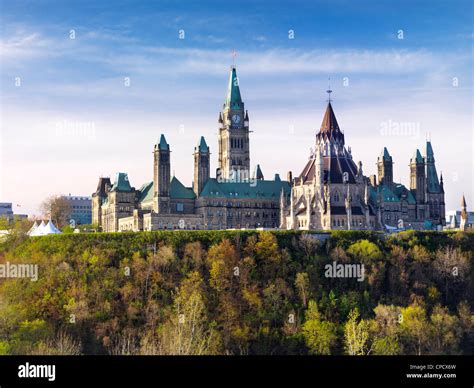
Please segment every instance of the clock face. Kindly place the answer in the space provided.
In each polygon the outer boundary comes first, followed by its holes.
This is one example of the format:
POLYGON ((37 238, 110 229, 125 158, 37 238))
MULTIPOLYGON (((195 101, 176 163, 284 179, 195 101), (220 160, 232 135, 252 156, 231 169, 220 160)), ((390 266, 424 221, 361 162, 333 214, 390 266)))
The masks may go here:
POLYGON ((240 117, 240 116, 235 114, 235 115, 232 116, 232 119, 233 123, 237 124, 239 123, 241 118, 240 117))

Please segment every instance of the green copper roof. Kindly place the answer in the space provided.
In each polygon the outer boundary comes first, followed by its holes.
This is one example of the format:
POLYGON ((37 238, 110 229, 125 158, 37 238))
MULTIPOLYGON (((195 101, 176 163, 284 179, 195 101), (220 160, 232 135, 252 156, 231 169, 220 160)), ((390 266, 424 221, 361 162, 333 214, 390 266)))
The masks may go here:
POLYGON ((216 178, 211 178, 206 183, 199 197, 220 197, 231 198, 254 199, 272 199, 279 200, 282 188, 287 195, 290 191, 290 186, 288 182, 279 180, 272 181, 264 180, 256 181, 256 185, 252 185, 247 182, 218 182, 216 178))
POLYGON ((386 185, 382 185, 380 191, 381 189, 382 198, 383 198, 385 202, 400 202, 400 198, 387 186, 386 185))
POLYGON ((165 138, 164 134, 161 134, 159 143, 158 144, 158 148, 161 150, 169 150, 169 146, 165 138))
POLYGON ((431 142, 427 141, 426 146, 426 152, 427 174, 427 188, 429 193, 440 193, 440 185, 435 164, 434 153, 431 144, 431 142))
MULTIPOLYGON (((394 183, 392 187, 385 185, 381 185, 378 187, 380 193, 382 197, 383 202, 390 202, 394 203, 396 202, 400 202, 403 194, 405 194, 409 204, 416 204, 416 200, 412 193, 403 185, 399 183, 394 183)), ((377 190, 373 187, 369 185, 369 195, 370 199, 374 204, 377 200, 377 190)))
POLYGON ((440 191, 440 187, 439 180, 437 174, 436 168, 434 164, 428 164, 427 167, 427 176, 428 192, 431 193, 439 193, 440 191))
POLYGON ((412 161, 416 161, 416 163, 423 163, 424 161, 422 156, 419 150, 420 149, 417 149, 414 154, 411 160, 412 161))
POLYGON ((239 80, 237 76, 235 66, 233 66, 230 73, 229 80, 228 89, 226 98, 225 103, 225 107, 229 107, 232 109, 243 109, 243 103, 241 97, 239 85, 239 80))
POLYGON ((432 148, 431 143, 430 141, 427 141, 426 146, 426 155, 429 159, 429 157, 433 157, 434 159, 434 153, 432 148))
POLYGON ((127 173, 120 173, 120 172, 116 174, 116 176, 115 181, 113 185, 111 190, 114 191, 132 191, 133 189, 130 184, 127 173))
POLYGON ((385 146, 380 156, 381 159, 388 161, 392 161, 392 158, 388 151, 386 147, 385 146))
POLYGON ((149 183, 142 184, 144 185, 139 189, 139 203, 151 201, 153 198, 153 182, 149 182, 149 183))
POLYGON ((403 185, 399 183, 395 183, 392 189, 392 190, 401 200, 401 198, 404 193, 407 197, 407 202, 410 204, 416 204, 416 200, 411 191, 409 190, 403 185))
POLYGON ((201 152, 208 152, 209 150, 209 149, 204 137, 202 136, 201 135, 200 141, 198 146, 198 150, 201 152))
POLYGON ((180 199, 193 199, 195 198, 195 194, 192 188, 188 188, 183 185, 176 177, 171 178, 170 187, 170 196, 171 198, 180 199))

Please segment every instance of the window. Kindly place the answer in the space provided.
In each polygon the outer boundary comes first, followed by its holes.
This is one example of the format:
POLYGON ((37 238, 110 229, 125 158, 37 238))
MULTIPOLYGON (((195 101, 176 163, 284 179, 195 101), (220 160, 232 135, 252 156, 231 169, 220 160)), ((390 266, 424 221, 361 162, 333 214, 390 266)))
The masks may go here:
POLYGON ((184 204, 182 203, 177 203, 176 206, 176 210, 179 212, 183 212, 184 210, 184 204))

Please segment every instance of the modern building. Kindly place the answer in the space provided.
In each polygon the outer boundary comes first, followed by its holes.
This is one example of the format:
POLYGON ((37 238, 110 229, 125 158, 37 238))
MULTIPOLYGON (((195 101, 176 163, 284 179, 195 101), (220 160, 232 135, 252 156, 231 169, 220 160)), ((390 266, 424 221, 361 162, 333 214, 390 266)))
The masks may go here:
POLYGON ((0 218, 5 218, 9 221, 7 222, 11 222, 15 219, 26 219, 28 216, 25 214, 15 214, 13 211, 12 203, 8 202, 3 202, 1 203, 0 204, 0 218))
POLYGON ((132 230, 183 229, 271 228, 278 228, 280 223, 280 194, 289 195, 290 183, 281 180, 277 173, 272 180, 265 180, 260 165, 256 166, 252 174, 250 170, 250 157, 249 116, 242 99, 235 66, 231 66, 227 92, 223 107, 218 117, 219 134, 218 139, 218 166, 215 177, 211 177, 210 155, 211 151, 204 138, 200 138, 194 150, 194 179, 191 186, 186 188, 176 176, 171 176, 171 148, 162 133, 153 150, 153 180, 144 184, 138 189, 132 186, 126 173, 117 173, 113 184, 109 178, 100 177, 96 191, 92 195, 92 220, 107 232, 132 230))
POLYGON ((12 203, 9 203, 3 202, 1 203, 0 204, 0 217, 3 217, 9 219, 13 219, 13 215, 14 215, 12 208, 12 203))
POLYGON ((66 196, 62 196, 68 203, 71 209, 70 222, 76 225, 91 224, 92 222, 92 201, 91 197, 83 196, 74 196, 70 194, 66 196))
POLYGON ((441 229, 445 223, 445 209, 443 179, 437 175, 433 150, 430 142, 426 142, 426 152, 424 158, 417 149, 410 163, 410 188, 393 181, 393 161, 386 147, 377 160, 378 176, 364 177, 361 161, 355 164, 350 146, 346 147, 344 134, 339 127, 330 98, 312 151, 307 162, 300 175, 291 180, 291 193, 289 197, 281 195, 281 228, 307 230, 311 229, 324 230, 334 229, 391 231, 405 229, 441 229))

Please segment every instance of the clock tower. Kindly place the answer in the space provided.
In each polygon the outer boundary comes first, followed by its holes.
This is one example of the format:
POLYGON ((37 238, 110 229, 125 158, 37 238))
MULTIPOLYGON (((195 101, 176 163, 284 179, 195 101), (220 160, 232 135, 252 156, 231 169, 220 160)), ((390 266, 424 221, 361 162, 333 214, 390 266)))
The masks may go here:
POLYGON ((236 68, 233 64, 230 71, 228 89, 222 111, 219 115, 219 166, 217 174, 218 179, 228 180, 240 182, 248 180, 250 177, 249 173, 250 169, 249 138, 249 123, 248 112, 244 110, 244 104, 241 98, 239 82, 236 72, 236 68))

